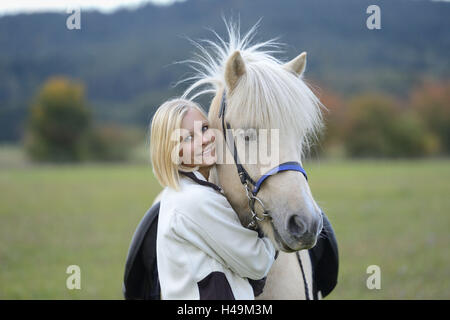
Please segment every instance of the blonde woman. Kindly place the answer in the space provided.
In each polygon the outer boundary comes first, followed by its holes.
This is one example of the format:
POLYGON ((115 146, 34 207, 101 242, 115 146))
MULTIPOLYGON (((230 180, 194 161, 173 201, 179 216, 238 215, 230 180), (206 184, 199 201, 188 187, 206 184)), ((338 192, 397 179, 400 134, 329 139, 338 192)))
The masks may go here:
POLYGON ((274 260, 275 248, 268 238, 259 238, 257 232, 244 228, 219 187, 208 182, 210 170, 215 163, 215 136, 209 126, 205 112, 194 102, 176 98, 161 105, 153 117, 151 127, 151 160, 155 176, 164 189, 161 196, 156 245, 157 266, 162 299, 254 299, 254 280, 261 279, 266 276, 274 260))

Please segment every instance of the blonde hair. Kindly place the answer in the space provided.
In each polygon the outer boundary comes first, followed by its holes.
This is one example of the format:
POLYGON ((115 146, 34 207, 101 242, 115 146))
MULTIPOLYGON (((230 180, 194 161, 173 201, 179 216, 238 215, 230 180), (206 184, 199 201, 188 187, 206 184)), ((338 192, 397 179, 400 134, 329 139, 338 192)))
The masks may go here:
POLYGON ((174 138, 174 134, 181 129, 182 120, 189 109, 193 108, 197 110, 207 118, 205 111, 195 102, 183 99, 174 99, 165 102, 159 107, 152 118, 150 138, 150 156, 153 172, 158 181, 163 187, 167 186, 179 191, 179 170, 187 172, 198 170, 198 166, 194 167, 187 167, 182 165, 178 156, 180 148, 180 144, 179 135, 174 138), (176 152, 178 162, 174 162, 172 154, 176 152))

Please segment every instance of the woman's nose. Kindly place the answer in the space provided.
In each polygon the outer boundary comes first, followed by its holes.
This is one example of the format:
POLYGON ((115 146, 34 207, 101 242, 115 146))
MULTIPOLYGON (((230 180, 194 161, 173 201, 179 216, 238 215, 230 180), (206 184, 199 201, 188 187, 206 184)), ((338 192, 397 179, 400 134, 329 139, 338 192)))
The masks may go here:
POLYGON ((202 144, 205 145, 206 145, 215 141, 215 136, 213 135, 215 134, 207 133, 202 136, 203 140, 202 138, 202 144))

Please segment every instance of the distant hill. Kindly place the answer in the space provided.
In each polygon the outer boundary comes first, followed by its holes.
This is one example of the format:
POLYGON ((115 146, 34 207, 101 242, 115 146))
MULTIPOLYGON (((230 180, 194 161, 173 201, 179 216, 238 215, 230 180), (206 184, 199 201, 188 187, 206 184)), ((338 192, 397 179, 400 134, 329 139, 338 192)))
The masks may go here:
POLYGON ((81 30, 66 30, 67 14, 43 14, 8 16, 0 17, 0 141, 15 140, 20 137, 22 124, 31 99, 42 83, 51 75, 62 75, 81 80, 85 85, 97 120, 147 125, 154 110, 163 100, 180 93, 184 87, 172 88, 172 84, 181 78, 190 69, 172 63, 192 56, 193 47, 183 36, 195 39, 213 36, 205 27, 213 28, 223 35, 225 28, 220 16, 239 16, 244 32, 262 16, 258 37, 262 40, 278 36, 287 45, 284 59, 291 58, 302 51, 308 51, 307 78, 316 86, 324 90, 328 88, 346 95, 369 90, 382 91, 397 95, 404 94, 423 77, 450 78, 450 3, 406 0, 367 1, 363 0, 253 1, 223 0, 190 0, 165 7, 148 5, 136 11, 123 10, 107 15, 94 12, 81 12, 81 30), (381 7, 381 30, 369 30, 366 26, 366 7, 375 3, 381 7))

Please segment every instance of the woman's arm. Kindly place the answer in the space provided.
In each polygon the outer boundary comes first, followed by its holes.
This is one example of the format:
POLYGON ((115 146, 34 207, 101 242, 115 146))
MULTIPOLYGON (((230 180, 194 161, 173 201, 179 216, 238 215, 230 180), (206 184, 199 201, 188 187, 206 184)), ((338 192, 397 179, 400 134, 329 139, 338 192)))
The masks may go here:
POLYGON ((210 199, 204 199, 197 201, 191 201, 189 205, 185 208, 176 210, 172 219, 172 228, 175 235, 188 241, 205 252, 242 277, 253 279, 260 279, 266 276, 274 260, 275 254, 275 249, 271 241, 267 238, 258 238, 257 232, 243 227, 240 222, 235 211, 231 207, 226 198, 220 195, 210 199))

